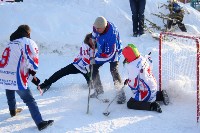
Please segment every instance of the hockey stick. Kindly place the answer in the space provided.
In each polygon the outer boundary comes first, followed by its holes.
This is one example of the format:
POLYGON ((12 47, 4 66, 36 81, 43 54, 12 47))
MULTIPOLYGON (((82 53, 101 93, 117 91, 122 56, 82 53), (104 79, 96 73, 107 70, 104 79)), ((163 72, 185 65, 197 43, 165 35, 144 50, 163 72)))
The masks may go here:
MULTIPOLYGON (((92 63, 90 70, 91 74, 90 75, 90 81, 89 86, 88 99, 87 108, 87 112, 85 113, 89 114, 89 105, 90 99, 91 87, 94 88, 93 83, 93 76, 92 78, 93 72, 93 65, 92 63)), ((96 47, 92 46, 93 51, 92 55, 93 53, 92 58, 94 58, 95 54, 95 48, 96 47)))
POLYGON ((88 99, 87 108, 87 112, 85 113, 89 114, 89 105, 90 99, 91 87, 93 88, 93 82, 92 78, 93 70, 93 65, 91 65, 91 69, 90 72, 91 70, 90 81, 89 86, 88 99))
MULTIPOLYGON (((117 97, 117 94, 113 99, 108 105, 104 112, 103 111, 103 115, 108 116, 110 114, 110 110, 109 112, 108 110, 110 106, 117 97)), ((120 89, 122 89, 127 85, 125 85, 120 89)))
POLYGON ((109 112, 108 110, 110 106, 117 97, 117 94, 113 99, 108 105, 104 112, 103 111, 103 115, 108 116, 110 114, 110 110, 109 112))

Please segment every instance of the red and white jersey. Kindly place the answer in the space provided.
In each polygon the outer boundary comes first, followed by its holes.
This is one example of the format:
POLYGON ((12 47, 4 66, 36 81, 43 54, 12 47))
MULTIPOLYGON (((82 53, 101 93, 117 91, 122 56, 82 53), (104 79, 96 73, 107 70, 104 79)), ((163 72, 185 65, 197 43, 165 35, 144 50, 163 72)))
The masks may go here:
POLYGON ((149 55, 145 59, 144 57, 140 55, 140 57, 126 65, 128 72, 128 78, 129 80, 128 84, 131 89, 133 93, 133 98, 137 101, 146 101, 150 102, 155 101, 156 97, 157 89, 157 84, 156 80, 153 75, 152 72, 152 61, 149 55))
POLYGON ((80 48, 80 52, 78 56, 74 59, 73 65, 79 70, 84 73, 90 72, 89 68, 90 62, 90 58, 93 57, 94 52, 93 52, 94 50, 87 45, 89 44, 82 43, 82 46, 80 48))
POLYGON ((39 53, 38 48, 35 42, 29 38, 23 37, 24 38, 17 39, 13 41, 11 41, 5 49, 2 55, 2 57, 0 61, 0 88, 12 90, 20 90, 27 89, 28 86, 29 70, 30 69, 36 72, 38 68, 38 63, 39 63, 38 59, 39 53))

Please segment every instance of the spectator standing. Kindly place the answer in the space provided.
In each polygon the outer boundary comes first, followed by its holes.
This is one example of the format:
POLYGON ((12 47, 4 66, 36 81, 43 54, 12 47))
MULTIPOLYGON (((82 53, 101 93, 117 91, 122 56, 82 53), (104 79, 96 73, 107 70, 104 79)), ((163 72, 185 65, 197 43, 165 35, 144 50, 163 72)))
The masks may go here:
POLYGON ((136 37, 141 35, 144 34, 144 14, 146 2, 146 0, 129 0, 130 4, 130 6, 132 13, 133 30, 133 36, 136 37))

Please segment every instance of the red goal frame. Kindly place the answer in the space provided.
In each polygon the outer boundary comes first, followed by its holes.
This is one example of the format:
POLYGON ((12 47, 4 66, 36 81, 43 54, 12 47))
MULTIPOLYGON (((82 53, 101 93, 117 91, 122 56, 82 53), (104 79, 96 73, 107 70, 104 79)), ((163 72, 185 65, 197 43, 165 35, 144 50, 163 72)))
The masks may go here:
POLYGON ((200 93, 199 90, 199 75, 200 69, 199 71, 200 67, 199 60, 200 57, 199 42, 200 37, 190 36, 184 35, 180 35, 175 33, 167 32, 162 32, 161 34, 160 32, 159 45, 159 91, 163 90, 162 89, 162 49, 163 35, 167 35, 165 36, 169 35, 177 37, 191 39, 195 41, 196 43, 196 47, 197 49, 196 54, 197 52, 196 57, 197 64, 196 68, 197 74, 196 79, 197 77, 196 82, 196 83, 197 89, 196 87, 197 94, 196 92, 197 100, 197 122, 198 124, 200 115, 200 111, 199 107, 200 109, 199 101, 200 103, 199 98, 200 93))

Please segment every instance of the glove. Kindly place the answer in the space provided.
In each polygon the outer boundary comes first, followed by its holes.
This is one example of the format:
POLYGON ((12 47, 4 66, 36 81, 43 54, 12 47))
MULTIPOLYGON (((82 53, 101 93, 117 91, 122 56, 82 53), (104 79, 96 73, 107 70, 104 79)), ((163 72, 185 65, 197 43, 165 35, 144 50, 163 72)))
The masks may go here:
POLYGON ((95 64, 95 58, 93 56, 90 61, 91 66, 92 65, 95 64))
POLYGON ((30 73, 33 77, 36 73, 36 72, 30 69, 29 70, 29 75, 30 73))
POLYGON ((33 77, 32 81, 31 82, 37 86, 39 85, 40 81, 37 77, 33 77))
POLYGON ((124 65, 128 62, 126 61, 128 60, 124 59, 123 64, 124 65))
POLYGON ((129 79, 127 79, 124 81, 124 85, 127 85, 129 81, 129 79))

